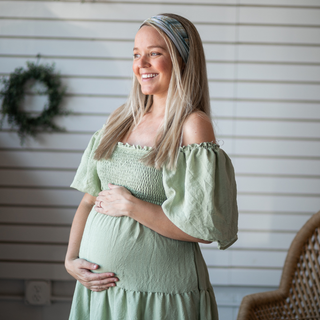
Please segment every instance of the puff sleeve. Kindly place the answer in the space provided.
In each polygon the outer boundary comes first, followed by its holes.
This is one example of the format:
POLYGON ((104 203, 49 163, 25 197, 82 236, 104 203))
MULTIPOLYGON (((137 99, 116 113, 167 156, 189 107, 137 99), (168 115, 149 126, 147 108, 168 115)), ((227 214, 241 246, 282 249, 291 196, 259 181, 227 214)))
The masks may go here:
POLYGON ((163 167, 163 182, 167 200, 162 204, 162 208, 167 217, 179 228, 186 233, 194 237, 208 241, 218 241, 218 249, 225 249, 231 245, 237 240, 238 222, 238 213, 236 197, 236 184, 233 166, 230 159, 227 155, 218 145, 211 143, 202 143, 181 147, 179 155, 176 170, 173 171, 163 167))
POLYGON ((93 196, 97 197, 101 189, 101 183, 97 173, 97 160, 94 159, 94 153, 99 144, 103 129, 101 129, 94 134, 91 138, 87 147, 85 150, 73 181, 70 187, 74 188, 80 191, 91 194, 93 196))

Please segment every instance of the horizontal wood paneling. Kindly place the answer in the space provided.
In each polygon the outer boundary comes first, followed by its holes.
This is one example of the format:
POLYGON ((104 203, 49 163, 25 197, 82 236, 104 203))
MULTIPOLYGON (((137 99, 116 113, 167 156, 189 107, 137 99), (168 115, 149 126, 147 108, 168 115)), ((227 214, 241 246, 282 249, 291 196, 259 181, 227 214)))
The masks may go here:
POLYGON ((249 26, 239 26, 239 35, 238 42, 247 42, 270 43, 288 44, 309 45, 320 45, 320 28, 317 27, 313 28, 294 27, 294 32, 292 32, 292 27, 262 26, 254 26, 254 32, 252 32, 253 27, 249 26))
MULTIPOLYGON (((28 207, 23 206, 19 207, 19 206, 13 204, 12 206, 1 206, 0 215, 0 224, 10 224, 43 225, 47 224, 50 225, 59 225, 70 226, 74 216, 75 212, 75 208, 67 209, 69 208, 52 208, 32 206, 28 207)), ((57 203, 58 206, 61 203, 57 203)))
POLYGON ((238 97, 241 99, 255 99, 278 100, 288 100, 292 101, 296 100, 301 101, 317 101, 317 104, 320 100, 320 96, 319 85, 290 84, 276 83, 278 84, 266 83, 238 83, 237 86, 238 97))
POLYGON ((267 159, 240 157, 236 157, 234 160, 236 173, 241 174, 250 174, 285 175, 291 175, 297 177, 305 175, 312 177, 312 176, 320 174, 320 160, 300 159, 290 159, 290 161, 287 159, 267 159))
POLYGON ((243 80, 250 80, 273 81, 285 81, 294 82, 292 81, 301 82, 320 82, 320 66, 291 65, 253 64, 244 64, 238 63, 237 66, 238 77, 240 81, 243 80))
POLYGON ((66 81, 64 79, 63 83, 67 84, 68 88, 68 94, 89 95, 109 95, 113 96, 122 95, 126 96, 129 94, 132 81, 131 80, 117 79, 87 79, 75 78, 71 78, 66 81))
MULTIPOLYGON (((88 143, 93 132, 91 134, 87 133, 82 135, 71 133, 51 133, 43 134, 35 139, 27 139, 22 148, 31 148, 37 150, 45 149, 46 150, 50 149, 54 150, 77 151, 83 151, 86 147, 88 143)), ((19 137, 17 136, 16 132, 4 132, 0 132, 0 136, 2 148, 21 148, 19 137)))
MULTIPOLYGON (((108 115, 118 107, 126 102, 126 97, 96 97, 88 96, 90 97, 80 96, 66 96, 63 101, 63 109, 73 113, 94 114, 98 114, 103 117, 104 115, 108 115)), ((22 101, 22 106, 25 111, 38 112, 42 112, 44 106, 47 102, 47 96, 41 95, 26 95, 23 102, 22 101)))
POLYGON ((224 251, 220 251, 215 249, 208 249, 202 246, 202 253, 205 260, 209 268, 224 267, 228 268, 229 267, 236 268, 247 267, 249 263, 252 267, 265 268, 276 268, 281 269, 283 265, 286 255, 286 251, 274 251, 270 252, 266 251, 250 250, 238 250, 234 247, 224 251))
MULTIPOLYGON (((305 212, 312 213, 319 211, 320 203, 320 199, 318 195, 312 196, 308 196, 308 194, 303 194, 299 195, 295 194, 289 195, 279 193, 275 194, 260 194, 248 193, 238 195, 238 206, 240 210, 253 212, 257 211, 259 212, 263 211, 270 212, 292 212, 292 214, 297 213, 305 212)), ((301 228, 301 225, 297 226, 301 228)))
MULTIPOLYGON (((203 0, 200 2, 195 3, 194 0, 177 0, 173 3, 184 5, 201 5, 205 6, 209 5, 214 6, 223 6, 230 5, 247 6, 249 5, 266 7, 271 6, 278 7, 285 6, 289 8, 296 7, 296 6, 301 7, 313 7, 317 8, 318 0, 242 0, 238 1, 232 0, 223 0, 225 1, 217 0, 203 0)), ((106 0, 96 0, 96 2, 101 3, 106 3, 110 4, 110 1, 106 0)), ((79 2, 79 0, 61 0, 61 2, 79 2)), ((139 3, 150 3, 150 0, 140 0, 139 3)), ((122 3, 122 0, 112 0, 112 3, 122 3)), ((34 2, 37 1, 49 2, 52 0, 33 0, 34 2)), ((136 4, 137 0, 128 0, 125 2, 131 2, 136 4)), ((171 0, 163 0, 162 3, 171 3, 171 0)), ((11 0, 19 2, 23 1, 31 1, 29 0, 11 0)), ((0 1, 8 2, 4 0, 0 1)))
POLYGON ((50 243, 62 243, 66 244, 68 242, 70 227, 52 226, 20 226, 0 225, 0 241, 12 242, 23 242, 50 243))
POLYGON ((248 193, 252 192, 261 193, 268 193, 277 194, 286 193, 294 195, 295 194, 305 194, 319 196, 320 198, 320 178, 318 175, 318 179, 301 178, 293 177, 286 178, 284 177, 263 177, 237 176, 237 185, 239 193, 248 193), (304 186, 303 190, 301 190, 301 186, 304 186))
MULTIPOLYGON (((232 122, 236 129, 236 135, 250 137, 250 136, 259 137, 269 137, 273 138, 286 137, 294 139, 298 138, 312 138, 316 137, 319 130, 319 126, 320 122, 307 122, 299 121, 301 122, 293 121, 283 121, 275 120, 277 121, 267 120, 238 120, 238 119, 232 122)), ((219 120, 219 125, 228 127, 223 123, 227 120, 219 120)), ((225 136, 231 133, 225 131, 225 136)))
POLYGON ((15 260, 22 261, 20 260, 43 261, 60 262, 64 261, 65 256, 67 248, 67 245, 36 245, 26 244, 28 245, 22 244, 6 244, 0 243, 0 260, 15 260))
POLYGON ((295 25, 319 25, 320 19, 320 10, 317 10, 305 8, 293 8, 289 10, 286 8, 272 8, 246 7, 239 7, 239 21, 246 21, 246 23, 259 24, 279 24, 284 25, 288 24, 295 25))
POLYGON ((64 264, 60 263, 31 263, 23 262, 25 263, 17 262, 0 262, 0 266, 1 278, 8 279, 21 279, 22 276, 26 280, 32 279, 57 280, 69 281, 74 279, 65 271, 64 264))
POLYGON ((281 274, 281 270, 265 269, 236 269, 214 268, 209 268, 209 274, 211 282, 217 285, 227 285, 250 286, 254 286, 258 283, 262 286, 278 286, 280 281, 281 274))
MULTIPOLYGON (((132 70, 132 61, 114 60, 91 60, 85 59, 81 60, 77 59, 59 59, 59 69, 55 70, 59 72, 63 71, 63 75, 72 76, 78 76, 116 77, 124 77, 131 78, 133 73, 132 70), (79 63, 81 63, 81 68, 79 68, 79 63)), ((22 58, 12 58, 4 57, 0 59, 0 64, 4 63, 3 64, 2 72, 9 73, 14 69, 22 66, 30 59, 22 58)), ((40 61, 45 64, 52 64, 57 61, 54 59, 44 59, 40 61)))
POLYGON ((237 47, 238 53, 238 59, 241 61, 254 61, 262 63, 270 63, 270 62, 282 64, 311 64, 320 63, 320 47, 296 46, 286 46, 281 44, 275 45, 258 45, 254 43, 249 45, 240 43, 237 47))
POLYGON ((22 170, 13 170, 7 169, 1 170, 0 168, 0 180, 2 185, 12 186, 31 187, 53 187, 51 188, 60 187, 69 187, 72 181, 75 174, 75 170, 69 171, 44 171, 22 170))
POLYGON ((39 189, 23 188, 1 188, 0 199, 0 205, 4 205, 25 206, 33 206, 66 207, 75 207, 79 204, 81 199, 83 195, 80 192, 63 188, 64 189, 46 189, 39 186, 39 189))
MULTIPOLYGON (((61 126, 62 128, 66 129, 70 132, 75 132, 92 133, 96 131, 98 127, 98 129, 102 128, 107 119, 107 116, 99 115, 89 115, 91 116, 85 115, 69 115, 68 117, 62 116, 64 117, 56 117, 55 122, 61 126)), ((11 125, 4 123, 3 128, 6 129, 10 129, 11 125)))
POLYGON ((306 7, 310 6, 319 7, 319 5, 318 0, 239 0, 238 4, 243 5, 256 5, 265 7, 266 6, 274 6, 276 7, 281 6, 285 6, 289 8, 293 6, 306 7))
POLYGON ((227 22, 231 23, 235 21, 236 15, 236 8, 233 6, 206 6, 205 9, 201 6, 192 6, 192 10, 187 6, 182 6, 169 3, 165 5, 153 4, 148 3, 144 4, 139 2, 131 4, 115 3, 109 4, 93 3, 43 2, 43 3, 28 1, 29 2, 21 1, 17 7, 17 2, 5 1, 3 4, 2 16, 11 17, 24 17, 50 19, 50 18, 73 19, 81 19, 123 21, 136 21, 138 26, 149 16, 159 13, 164 9, 186 16, 193 21, 210 22, 227 22))
MULTIPOLYGON (((268 231, 266 232, 246 230, 240 230, 238 234, 238 238, 237 242, 233 245, 234 249, 245 249, 268 250, 287 250, 289 247, 295 235, 295 232, 289 233, 275 233, 277 232, 272 233, 268 231)), ((213 243, 205 247, 217 248, 217 243, 213 243)), ((247 265, 248 267, 251 265, 247 265)))
POLYGON ((42 169, 46 168, 55 169, 62 169, 75 170, 79 164, 81 159, 82 154, 81 152, 77 153, 64 153, 60 152, 24 151, 16 150, 18 151, 0 151, 0 167, 5 168, 10 168, 14 167, 19 168, 25 168, 42 169))
MULTIPOLYGON (((316 140, 317 141, 300 141, 297 136, 296 141, 292 141, 285 139, 281 140, 281 138, 275 140, 273 139, 265 139, 264 140, 262 136, 260 141, 259 139, 253 140, 236 137, 236 145, 234 151, 235 154, 245 155, 260 156, 273 156, 277 157, 281 156, 296 157, 320 157, 320 142, 316 140)), ((226 150, 227 144, 222 146, 226 150)), ((227 143, 229 141, 226 139, 222 139, 227 143)))
POLYGON ((307 212, 295 214, 288 214, 288 212, 282 212, 273 213, 263 212, 263 208, 261 208, 261 212, 253 212, 249 213, 245 212, 240 212, 239 223, 239 230, 257 230, 275 232, 289 232, 294 233, 298 232, 301 226, 305 224, 312 214, 307 212))
MULTIPOLYGON (((235 117, 242 117, 255 119, 258 118, 267 120, 268 119, 272 119, 280 121, 283 120, 295 120, 295 121, 308 119, 314 121, 320 121, 319 108, 319 103, 310 103, 306 101, 305 103, 298 103, 297 101, 287 102, 277 102, 255 101, 236 101, 236 109, 237 111, 235 117)), ((212 104, 212 108, 214 111, 217 106, 218 108, 218 115, 222 113, 223 108, 227 109, 231 109, 230 107, 226 108, 224 104, 219 108, 220 101, 219 103, 214 101, 212 104)), ((297 134, 296 132, 297 136, 301 134, 300 130, 297 134)), ((225 114, 230 117, 229 113, 225 114)))

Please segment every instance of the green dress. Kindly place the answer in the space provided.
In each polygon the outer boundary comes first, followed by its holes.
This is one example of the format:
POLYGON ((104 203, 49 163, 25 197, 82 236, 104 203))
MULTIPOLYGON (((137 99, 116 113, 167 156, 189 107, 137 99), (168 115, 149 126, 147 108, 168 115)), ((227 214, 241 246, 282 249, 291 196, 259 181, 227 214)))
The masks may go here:
MULTIPOLYGON (((210 283, 207 268, 197 243, 174 240, 161 235, 128 217, 113 217, 98 213, 93 208, 87 220, 81 243, 79 257, 98 264, 100 268, 95 272, 114 272, 119 279, 116 286, 101 292, 92 292, 77 281, 69 320, 217 320, 218 316, 214 293, 210 283)), ((99 143, 103 129, 94 134, 84 154, 71 187, 95 196, 102 190, 108 189, 108 183, 124 186, 137 198, 162 206, 163 211, 174 224, 189 235, 209 241, 217 241, 219 249, 225 249, 237 240, 237 223, 238 217, 236 199, 236 188, 233 169, 230 159, 216 144, 210 143, 194 144, 180 148, 176 171, 171 171, 165 168, 161 170, 145 166, 140 160, 151 148, 118 143, 110 159, 97 161, 92 158, 99 143)))

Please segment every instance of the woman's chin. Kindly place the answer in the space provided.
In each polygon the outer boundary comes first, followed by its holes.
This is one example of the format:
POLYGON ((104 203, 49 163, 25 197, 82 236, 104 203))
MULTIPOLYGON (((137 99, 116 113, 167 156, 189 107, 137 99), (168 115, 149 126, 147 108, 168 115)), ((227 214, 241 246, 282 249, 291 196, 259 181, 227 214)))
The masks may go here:
POLYGON ((153 95, 154 94, 153 90, 147 89, 141 89, 142 93, 145 95, 153 95))

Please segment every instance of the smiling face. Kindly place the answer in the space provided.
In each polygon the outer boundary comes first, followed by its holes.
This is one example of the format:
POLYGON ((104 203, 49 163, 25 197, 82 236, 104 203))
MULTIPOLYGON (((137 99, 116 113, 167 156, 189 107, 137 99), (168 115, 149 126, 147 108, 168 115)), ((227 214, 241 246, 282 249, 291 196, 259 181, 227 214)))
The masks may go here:
POLYGON ((133 70, 141 86, 142 93, 146 95, 152 95, 156 98, 161 98, 166 97, 168 91, 172 69, 172 64, 168 48, 165 41, 158 31, 152 27, 148 26, 143 26, 136 34, 133 53, 134 55, 133 66, 133 70))

